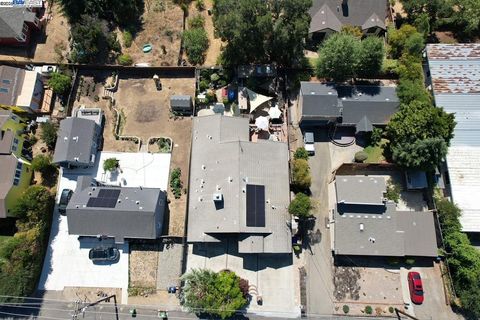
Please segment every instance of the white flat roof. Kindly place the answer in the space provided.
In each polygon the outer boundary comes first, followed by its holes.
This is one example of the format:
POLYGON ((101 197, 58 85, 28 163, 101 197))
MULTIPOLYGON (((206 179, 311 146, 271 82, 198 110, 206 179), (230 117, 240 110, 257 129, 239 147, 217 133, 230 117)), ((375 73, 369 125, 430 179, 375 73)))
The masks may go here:
POLYGON ((480 79, 479 75, 480 67, 480 44, 427 44, 427 54, 432 83, 432 87, 436 106, 443 107, 445 111, 455 115, 456 126, 446 160, 449 174, 453 202, 457 204, 462 211, 461 221, 463 232, 480 232, 480 202, 476 200, 480 192, 480 79))

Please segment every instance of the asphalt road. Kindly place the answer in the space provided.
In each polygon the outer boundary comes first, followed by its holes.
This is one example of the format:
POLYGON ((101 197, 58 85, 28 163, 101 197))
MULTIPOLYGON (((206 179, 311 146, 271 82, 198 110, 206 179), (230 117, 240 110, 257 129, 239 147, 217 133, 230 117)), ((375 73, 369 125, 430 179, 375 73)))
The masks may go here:
POLYGON ((310 157, 309 162, 311 170, 312 180, 311 193, 316 205, 314 212, 316 220, 313 232, 320 236, 318 241, 314 241, 311 245, 311 250, 306 252, 307 290, 307 313, 312 314, 331 315, 333 312, 333 275, 330 232, 326 227, 325 221, 328 216, 328 184, 331 173, 331 161, 328 143, 325 137, 315 133, 315 141, 326 141, 324 142, 315 142, 315 156, 310 157))

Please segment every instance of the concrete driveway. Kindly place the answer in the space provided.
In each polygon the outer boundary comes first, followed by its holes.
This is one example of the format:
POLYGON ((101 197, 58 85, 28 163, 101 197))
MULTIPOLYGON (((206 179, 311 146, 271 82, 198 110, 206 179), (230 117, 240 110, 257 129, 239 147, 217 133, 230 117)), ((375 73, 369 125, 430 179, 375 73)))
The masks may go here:
POLYGON ((328 186, 331 175, 331 163, 329 143, 326 134, 326 130, 315 130, 315 155, 309 158, 309 164, 311 169, 312 181, 311 191, 313 200, 317 203, 314 213, 316 220, 313 233, 320 236, 316 236, 316 241, 311 242, 309 250, 306 250, 307 292, 307 313, 314 314, 330 315, 334 312, 333 281, 333 262, 331 250, 331 240, 330 229, 326 228, 326 220, 329 216, 328 186))
POLYGON ((298 272, 295 270, 292 259, 292 254, 238 254, 237 240, 230 238, 221 243, 211 243, 203 245, 194 245, 190 244, 188 248, 187 267, 187 272, 192 269, 209 269, 216 272, 224 270, 230 270, 236 273, 240 277, 249 281, 249 292, 252 298, 247 310, 248 313, 269 317, 274 317, 295 318, 300 316, 299 301, 295 299, 294 277, 298 277, 298 272), (256 303, 257 296, 261 296, 264 303, 260 305, 256 303))
POLYGON ((409 301, 413 309, 414 315, 421 320, 432 319, 445 320, 464 319, 459 315, 455 314, 452 310, 450 306, 446 305, 445 300, 445 294, 439 264, 435 263, 430 267, 414 267, 408 270, 402 268, 401 273, 402 288, 407 288, 403 290, 404 292, 404 300, 409 301), (416 305, 411 303, 408 287, 407 275, 409 271, 416 271, 420 273, 422 279, 424 290, 424 301, 422 305, 416 305))
MULTIPOLYGON (((78 236, 68 234, 67 217, 60 215, 55 208, 49 243, 38 287, 38 290, 62 290, 66 287, 114 288, 121 288, 125 297, 128 286, 128 243, 117 247, 121 253, 118 262, 110 263, 95 264, 89 259, 88 255, 91 248, 99 246, 110 246, 114 243, 108 243, 94 239, 83 239, 79 241, 78 236)), ((73 186, 66 184, 60 184, 61 188, 70 188, 73 186)), ((121 301, 126 302, 123 296, 121 301)))

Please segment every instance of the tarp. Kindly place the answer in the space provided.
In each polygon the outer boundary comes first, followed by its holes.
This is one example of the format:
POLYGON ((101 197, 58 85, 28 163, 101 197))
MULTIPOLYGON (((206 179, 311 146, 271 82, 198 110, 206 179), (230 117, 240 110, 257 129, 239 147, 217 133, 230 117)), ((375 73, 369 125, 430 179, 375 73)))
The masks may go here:
POLYGON ((274 106, 276 107, 271 107, 268 112, 269 116, 273 119, 279 119, 282 113, 278 107, 278 105, 274 106))
POLYGON ((248 106, 248 102, 250 105, 250 113, 251 113, 256 109, 265 103, 274 98, 270 97, 259 94, 245 87, 241 88, 239 88, 239 94, 238 98, 239 102, 239 106, 241 110, 246 110, 248 106))

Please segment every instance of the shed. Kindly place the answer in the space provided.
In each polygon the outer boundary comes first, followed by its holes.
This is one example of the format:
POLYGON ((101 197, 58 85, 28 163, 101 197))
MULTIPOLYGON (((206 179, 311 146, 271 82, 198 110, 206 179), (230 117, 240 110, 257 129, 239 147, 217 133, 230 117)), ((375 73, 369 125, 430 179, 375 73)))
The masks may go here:
POLYGON ((186 115, 191 115, 193 112, 193 106, 191 97, 187 95, 175 95, 170 97, 170 106, 172 111, 176 113, 178 113, 186 115))

